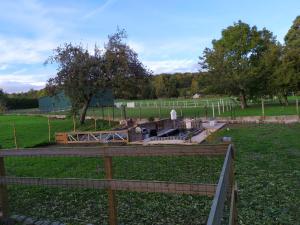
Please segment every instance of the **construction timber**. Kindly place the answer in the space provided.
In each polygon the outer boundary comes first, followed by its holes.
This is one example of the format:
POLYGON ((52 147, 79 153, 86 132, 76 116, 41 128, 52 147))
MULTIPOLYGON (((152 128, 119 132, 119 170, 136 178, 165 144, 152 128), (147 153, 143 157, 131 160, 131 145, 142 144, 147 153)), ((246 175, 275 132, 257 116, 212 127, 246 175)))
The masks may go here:
POLYGON ((76 132, 56 133, 55 135, 55 139, 57 144, 67 144, 88 143, 127 143, 129 138, 128 137, 128 131, 127 129, 125 130, 116 130, 104 131, 100 131, 88 132, 90 131, 82 132, 76 132))

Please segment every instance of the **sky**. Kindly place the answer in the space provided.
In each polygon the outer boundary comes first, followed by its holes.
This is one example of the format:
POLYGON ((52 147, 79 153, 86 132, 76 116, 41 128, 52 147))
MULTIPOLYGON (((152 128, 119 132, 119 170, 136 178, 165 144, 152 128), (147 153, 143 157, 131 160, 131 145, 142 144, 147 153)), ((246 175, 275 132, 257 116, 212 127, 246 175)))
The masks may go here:
POLYGON ((0 88, 9 93, 26 91, 32 88, 37 89, 43 88, 48 79, 56 75, 56 65, 44 65, 45 60, 52 54, 54 48, 67 42, 81 43, 91 50, 95 44, 101 47, 107 42, 107 36, 115 32, 117 27, 126 29, 128 36, 126 41, 138 54, 144 65, 154 73, 194 72, 199 70, 198 61, 205 47, 211 47, 211 40, 220 38, 221 30, 239 20, 256 26, 261 30, 264 26, 277 36, 277 40, 283 43, 283 39, 296 16, 300 14, 300 0, 251 0, 246 1, 240 0, 209 0, 205 1, 195 0, 65 0, 0 0, 0 88))

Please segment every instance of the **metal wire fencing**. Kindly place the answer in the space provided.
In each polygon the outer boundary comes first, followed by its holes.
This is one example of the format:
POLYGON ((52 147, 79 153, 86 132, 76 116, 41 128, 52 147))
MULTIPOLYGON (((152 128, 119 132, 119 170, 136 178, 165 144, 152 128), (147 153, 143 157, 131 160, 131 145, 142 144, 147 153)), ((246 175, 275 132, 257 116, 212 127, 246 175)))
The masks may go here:
MULTIPOLYGON (((56 221, 62 224, 167 224, 206 224, 211 207, 212 200, 218 202, 218 210, 223 211, 224 206, 217 196, 216 190, 221 189, 226 192, 231 184, 229 178, 233 179, 227 170, 223 172, 226 158, 232 158, 232 152, 224 145, 206 145, 202 146, 139 146, 115 147, 49 148, 13 150, 0 150, 1 167, 0 172, 0 189, 2 218, 11 217, 32 220, 32 224, 45 221, 56 221), (222 174, 226 173, 226 189, 220 185, 222 174)), ((227 159, 226 168, 231 165, 231 161, 227 159)))

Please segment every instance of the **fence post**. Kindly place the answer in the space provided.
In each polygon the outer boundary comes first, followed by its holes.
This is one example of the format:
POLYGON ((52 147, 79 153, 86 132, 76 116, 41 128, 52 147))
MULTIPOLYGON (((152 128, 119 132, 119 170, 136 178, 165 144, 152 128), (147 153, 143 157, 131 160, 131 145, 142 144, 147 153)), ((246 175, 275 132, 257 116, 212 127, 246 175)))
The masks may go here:
POLYGON ((76 126, 75 115, 73 115, 73 132, 76 132, 76 126))
POLYGON ((50 143, 51 141, 51 130, 50 119, 48 115, 48 139, 50 143))
POLYGON ((102 111, 102 120, 104 120, 104 107, 103 106, 101 107, 102 111))
POLYGON ((300 117, 299 110, 299 102, 297 98, 296 101, 296 111, 298 116, 300 117))
POLYGON ((264 119, 265 115, 264 102, 264 101, 263 97, 261 100, 262 106, 262 116, 264 119))
POLYGON ((141 106, 139 106, 139 118, 141 122, 141 106))
POLYGON ((161 105, 159 108, 159 119, 161 119, 161 105))
POLYGON ((223 114, 225 112, 225 108, 224 101, 222 98, 222 108, 223 114))
MULTIPOLYGON (((115 191, 110 188, 108 188, 108 203, 109 221, 109 225, 117 225, 117 211, 116 202, 115 191)), ((113 178, 113 170, 112 161, 112 157, 110 157, 106 156, 105 158, 104 156, 104 166, 106 178, 108 180, 112 180, 113 178)))
POLYGON ((17 139, 16 130, 15 123, 13 123, 13 128, 14 140, 16 150, 18 147, 17 143, 17 139))
MULTIPOLYGON (((3 185, 0 185, 0 218, 7 218, 8 216, 8 195, 7 188, 5 184, 1 184, 3 185)), ((2 157, 0 157, 0 175, 1 177, 5 177, 5 169, 4 158, 2 157)))
POLYGON ((94 118, 94 126, 95 132, 97 129, 97 120, 98 119, 94 118))
POLYGON ((124 120, 126 120, 127 119, 126 114, 126 106, 125 105, 122 107, 123 111, 124 120))
POLYGON ((214 104, 215 103, 212 103, 212 107, 213 119, 215 117, 214 104))

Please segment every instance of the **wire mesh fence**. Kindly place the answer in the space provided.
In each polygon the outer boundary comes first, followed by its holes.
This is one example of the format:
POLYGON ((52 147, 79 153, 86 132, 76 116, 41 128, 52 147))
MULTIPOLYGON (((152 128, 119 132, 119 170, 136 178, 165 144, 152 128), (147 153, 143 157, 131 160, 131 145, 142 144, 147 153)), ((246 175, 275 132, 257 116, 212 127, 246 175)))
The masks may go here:
POLYGON ((1 166, 2 165, 0 181, 1 191, 1 208, 4 216, 11 215, 24 215, 36 221, 58 221, 65 224, 85 224, 89 223, 96 224, 121 224, 205 224, 217 186, 225 154, 229 151, 225 145, 213 145, 211 146, 190 146, 186 147, 178 146, 121 147, 87 148, 78 148, 3 150, 0 152, 1 166), (8 210, 5 201, 5 196, 8 196, 8 210), (5 188, 8 188, 8 195, 5 195, 5 188), (3 157, 5 158, 5 172, 3 157))
POLYGON ((80 125, 78 119, 68 118, 61 119, 49 117, 39 116, 27 116, 23 117, 15 116, 7 116, 0 120, 0 136, 1 144, 0 148, 14 148, 33 147, 37 145, 44 145, 55 142, 55 134, 58 132, 85 131, 89 131, 102 130, 108 129, 116 125, 116 122, 99 120, 95 119, 87 119, 84 125, 80 125))

